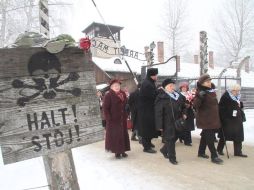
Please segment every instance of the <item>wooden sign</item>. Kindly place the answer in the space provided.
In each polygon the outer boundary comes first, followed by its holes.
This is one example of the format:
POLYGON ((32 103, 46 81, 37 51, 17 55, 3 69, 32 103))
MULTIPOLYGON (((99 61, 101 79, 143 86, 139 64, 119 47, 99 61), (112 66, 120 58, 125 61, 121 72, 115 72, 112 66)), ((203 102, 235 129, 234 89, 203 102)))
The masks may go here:
POLYGON ((85 56, 83 51, 75 47, 65 49, 61 52, 53 55, 42 48, 24 48, 0 49, 0 143, 2 150, 4 163, 7 164, 16 162, 40 156, 63 151, 76 147, 102 140, 104 131, 101 126, 101 122, 99 106, 96 95, 94 71, 92 63, 89 59, 89 56, 85 56))

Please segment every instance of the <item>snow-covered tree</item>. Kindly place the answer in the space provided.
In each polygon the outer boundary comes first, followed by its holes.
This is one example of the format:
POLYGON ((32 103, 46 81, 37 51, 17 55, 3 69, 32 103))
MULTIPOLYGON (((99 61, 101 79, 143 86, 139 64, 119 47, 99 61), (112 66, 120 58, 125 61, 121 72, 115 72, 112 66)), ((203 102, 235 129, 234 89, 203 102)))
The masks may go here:
POLYGON ((186 47, 188 38, 188 24, 187 20, 188 12, 187 8, 188 6, 188 1, 186 0, 165 0, 162 12, 163 15, 161 21, 163 22, 160 24, 161 30, 166 38, 166 43, 167 43, 169 47, 169 51, 170 51, 172 55, 180 54, 186 47))
MULTIPOLYGON (((30 31, 39 32, 39 8, 38 6, 39 0, 1 0, 0 3, 0 47, 3 47, 12 43, 13 43, 17 36, 21 33, 26 31, 30 31)), ((65 27, 64 20, 71 5, 74 0, 48 0, 49 8, 49 15, 50 19, 49 22, 50 26, 51 38, 63 32, 65 27)))
POLYGON ((223 8, 220 12, 216 22, 216 30, 218 38, 218 42, 220 46, 220 51, 224 53, 228 60, 228 64, 231 60, 236 61, 240 61, 244 57, 251 54, 251 51, 253 51, 254 45, 254 0, 224 0, 223 8))

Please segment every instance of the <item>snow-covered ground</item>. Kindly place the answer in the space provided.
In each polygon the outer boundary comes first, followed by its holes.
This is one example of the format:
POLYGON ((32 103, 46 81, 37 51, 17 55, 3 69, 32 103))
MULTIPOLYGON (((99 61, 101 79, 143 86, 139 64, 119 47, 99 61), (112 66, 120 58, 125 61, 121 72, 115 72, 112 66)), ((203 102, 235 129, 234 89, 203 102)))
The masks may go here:
MULTIPOLYGON (((247 117, 247 121, 243 123, 244 125, 244 136, 245 140, 243 144, 243 145, 247 145, 254 146, 254 109, 246 109, 245 112, 247 117)), ((200 135, 201 130, 199 129, 197 129, 192 133, 194 137, 199 137, 200 135)))
MULTIPOLYGON (((197 143, 192 147, 187 147, 177 144, 177 156, 180 162, 179 166, 173 167, 158 153, 152 156, 142 153, 142 149, 136 142, 132 142, 132 150, 129 154, 129 158, 125 160, 115 160, 111 153, 105 153, 103 142, 97 143, 73 149, 73 155, 79 182, 81 190, 113 189, 120 190, 139 190, 143 189, 147 190, 180 189, 202 189, 202 185, 208 183, 210 184, 208 189, 221 189, 220 183, 216 183, 208 182, 204 179, 200 181, 197 177, 191 178, 192 172, 188 173, 186 170, 191 169, 197 164, 202 164, 199 167, 211 169, 219 173, 224 172, 225 177, 232 177, 229 170, 232 168, 232 172, 242 172, 238 168, 243 162, 236 158, 232 158, 231 161, 225 161, 224 165, 219 167, 225 167, 223 171, 209 162, 205 160, 201 160, 196 157, 197 143), (166 168, 165 171, 156 171, 156 167, 163 167, 160 163, 172 168, 166 168), (184 184, 176 179, 179 178, 187 181, 191 184, 184 184), (186 152, 191 155, 189 158, 185 156, 186 152), (149 164, 154 168, 148 171, 149 164), (196 182, 190 182, 196 178, 196 182), (196 183, 201 185, 196 187, 196 183)), ((0 190, 27 190, 33 188, 40 190, 44 190, 48 189, 42 158, 36 158, 8 165, 3 165, 2 156, 0 159, 0 190)), ((248 121, 244 123, 245 135, 245 139, 244 146, 249 145, 254 146, 254 109, 250 110, 245 110, 248 121)), ((243 175, 242 180, 246 182, 246 189, 254 189, 254 182, 250 184, 251 179, 243 175)), ((235 189, 244 189, 239 187, 242 185, 236 182, 232 179, 231 183, 235 183, 235 189)), ((253 158, 248 158, 247 167, 249 170, 254 164, 249 162, 253 158)), ((192 135, 198 137, 200 131, 196 130, 192 135)), ((232 146, 229 146, 230 151, 232 156, 232 146)), ((224 186, 229 188, 230 182, 224 186)), ((254 152, 248 148, 249 153, 254 152)), ((214 180, 222 180, 216 178, 215 174, 214 180)), ((209 180, 212 176, 206 177, 209 180)), ((198 173, 194 175, 200 175, 198 173)), ((158 144, 158 139, 156 143, 158 144)))

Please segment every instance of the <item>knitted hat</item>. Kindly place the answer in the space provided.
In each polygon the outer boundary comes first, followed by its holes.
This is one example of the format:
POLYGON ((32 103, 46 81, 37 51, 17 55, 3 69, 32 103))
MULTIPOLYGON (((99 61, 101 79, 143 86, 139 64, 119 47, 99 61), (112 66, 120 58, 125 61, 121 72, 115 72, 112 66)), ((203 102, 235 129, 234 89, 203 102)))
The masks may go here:
POLYGON ((207 81, 209 80, 213 80, 211 79, 209 74, 204 74, 201 76, 200 77, 198 80, 199 83, 202 84, 207 81))
POLYGON ((179 89, 183 89, 181 88, 186 87, 187 90, 189 90, 189 86, 188 82, 182 82, 181 84, 180 82, 179 89))
POLYGON ((150 76, 148 77, 153 76, 154 76, 158 74, 158 69, 156 68, 151 68, 147 69, 147 76, 150 76))
POLYGON ((175 81, 169 78, 165 79, 162 83, 162 87, 164 88, 169 84, 175 84, 175 81))

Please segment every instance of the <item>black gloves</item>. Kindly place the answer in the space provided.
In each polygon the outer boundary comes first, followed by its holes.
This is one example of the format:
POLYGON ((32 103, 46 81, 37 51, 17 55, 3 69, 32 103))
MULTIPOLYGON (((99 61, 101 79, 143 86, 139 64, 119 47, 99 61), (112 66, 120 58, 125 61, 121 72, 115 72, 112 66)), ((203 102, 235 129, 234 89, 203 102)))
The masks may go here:
POLYGON ((206 92, 201 90, 198 94, 198 95, 201 99, 205 99, 204 98, 206 94, 206 92))

